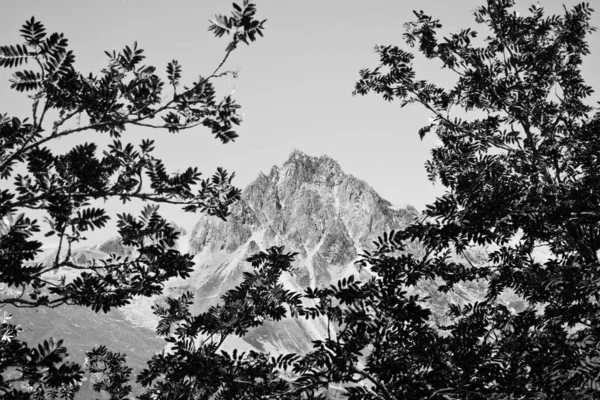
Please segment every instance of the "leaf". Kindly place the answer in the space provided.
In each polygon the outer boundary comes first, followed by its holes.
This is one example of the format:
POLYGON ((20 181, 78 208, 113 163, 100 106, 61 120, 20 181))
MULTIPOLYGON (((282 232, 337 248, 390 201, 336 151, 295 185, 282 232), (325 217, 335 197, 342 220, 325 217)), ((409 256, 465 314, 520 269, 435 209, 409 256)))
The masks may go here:
POLYGON ((20 92, 36 90, 42 87, 42 77, 40 73, 28 70, 14 72, 15 73, 12 80, 10 80, 11 84, 11 88, 13 88, 20 92))
POLYGON ((15 67, 27 62, 27 61, 30 56, 29 52, 24 45, 17 45, 13 46, 0 46, 0 67, 11 68, 15 67))
POLYGON ((77 216, 78 230, 83 231, 87 231, 88 229, 95 230, 95 228, 100 228, 104 227, 106 223, 110 218, 103 209, 91 208, 87 208, 77 212, 77 216))
POLYGON ((64 51, 61 47, 58 50, 48 55, 47 61, 44 65, 44 69, 49 76, 55 79, 65 76, 72 70, 72 66, 75 60, 75 57, 72 51, 64 51))
POLYGON ((39 21, 35 21, 35 17, 31 17, 31 19, 25 23, 20 31, 22 36, 26 41, 29 46, 37 46, 46 36, 45 28, 39 21))
POLYGON ((68 40, 64 36, 63 34, 53 33, 48 37, 44 41, 40 43, 40 48, 39 55, 44 56, 55 56, 60 53, 64 53, 68 44, 68 40))
POLYGON ((208 30, 213 31, 215 36, 219 38, 226 34, 230 34, 232 30, 233 25, 231 20, 227 17, 222 15, 216 15, 213 20, 209 20, 210 24, 208 30))
POLYGON ((167 73, 169 81, 170 82, 172 86, 176 87, 180 84, 179 83, 181 76, 181 67, 175 59, 167 65, 167 73))
POLYGON ((135 67, 138 64, 146 57, 141 54, 145 51, 142 49, 138 49, 136 41, 132 48, 127 45, 117 58, 120 65, 127 71, 132 71, 135 67))

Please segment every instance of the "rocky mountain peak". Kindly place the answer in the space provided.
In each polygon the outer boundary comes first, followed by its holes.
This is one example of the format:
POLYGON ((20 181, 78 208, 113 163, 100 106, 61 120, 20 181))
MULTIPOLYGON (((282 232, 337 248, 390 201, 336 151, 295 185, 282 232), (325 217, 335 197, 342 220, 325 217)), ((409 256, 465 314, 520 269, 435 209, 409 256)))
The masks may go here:
POLYGON ((416 214, 413 208, 397 209, 377 194, 368 184, 344 172, 336 161, 327 156, 316 157, 307 155, 299 150, 294 150, 282 167, 274 166, 268 175, 262 173, 243 191, 242 198, 232 209, 232 213, 227 222, 211 217, 202 217, 196 225, 191 235, 190 251, 195 254, 202 252, 208 245, 212 251, 224 250, 233 252, 259 231, 263 232, 260 240, 266 244, 292 246, 291 250, 306 254, 325 237, 333 235, 338 243, 344 242, 349 254, 354 256, 383 231, 407 224, 416 214))
POLYGON ((301 150, 293 150, 288 159, 283 165, 283 171, 296 172, 302 177, 309 179, 322 176, 334 176, 342 179, 345 175, 337 161, 326 155, 318 157, 310 156, 300 151, 301 150))
MULTIPOLYGON (((364 250, 370 250, 374 240, 384 232, 405 227, 419 215, 413 207, 400 208, 383 199, 365 182, 345 173, 336 161, 327 156, 314 157, 295 149, 283 165, 273 167, 268 174, 262 173, 243 190, 241 198, 235 205, 226 222, 215 217, 201 216, 190 235, 189 252, 194 255, 195 269, 190 278, 170 280, 165 290, 170 296, 177 296, 188 290, 196 294, 192 313, 202 311, 219 302, 220 297, 243 281, 243 273, 251 269, 245 258, 273 246, 284 246, 286 251, 297 253, 294 265, 294 274, 282 274, 281 283, 288 289, 301 292, 307 287, 326 287, 351 274, 360 279, 367 279, 371 276, 368 271, 356 269, 355 262, 364 250)), ((224 348, 255 349, 272 353, 307 351, 311 346, 311 341, 325 338, 328 331, 327 322, 321 318, 310 320, 289 318, 275 323, 269 322, 251 331, 236 343, 225 343, 224 348)), ((436 292, 436 282, 428 282, 425 286, 411 289, 418 294, 435 297, 438 314, 442 316, 448 301, 462 303, 478 298, 482 288, 465 288, 448 299, 436 292)), ((150 314, 150 304, 129 311, 131 319, 140 320, 150 314)), ((411 251, 421 251, 416 243, 411 251)))
POLYGON ((318 183, 333 183, 342 181, 346 176, 338 163, 330 157, 326 155, 318 157, 308 155, 299 150, 295 149, 290 154, 287 160, 280 166, 273 166, 268 175, 261 172, 258 178, 248 187, 259 186, 268 182, 275 183, 276 185, 289 184, 289 181, 297 181, 298 184, 307 183, 315 184, 318 183))
POLYGON ((308 182, 325 182, 334 183, 343 180, 346 176, 337 161, 326 155, 318 157, 310 156, 298 150, 293 150, 288 159, 283 165, 282 169, 285 176, 290 176, 308 182))
MULTIPOLYGON (((227 222, 208 216, 201 217, 190 234, 189 252, 195 255, 196 271, 190 280, 181 283, 181 287, 192 288, 196 292, 197 306, 202 309, 218 301, 219 296, 242 281, 242 273, 250 268, 245 259, 250 255, 273 246, 285 246, 287 251, 298 253, 295 263, 297 273, 286 277, 286 285, 297 290, 334 283, 339 278, 353 273, 360 274, 354 264, 359 254, 370 247, 374 239, 383 232, 404 227, 417 216, 415 208, 398 209, 380 197, 367 183, 344 172, 339 164, 328 156, 314 157, 295 149, 283 165, 273 167, 268 174, 262 173, 243 190, 242 198, 233 208, 227 222)), ((253 346, 260 347, 257 343, 284 343, 278 348, 299 349, 311 342, 323 328, 296 321, 297 326, 288 327, 286 337, 275 338, 267 325, 261 332, 251 334, 248 340, 263 335, 253 346)))

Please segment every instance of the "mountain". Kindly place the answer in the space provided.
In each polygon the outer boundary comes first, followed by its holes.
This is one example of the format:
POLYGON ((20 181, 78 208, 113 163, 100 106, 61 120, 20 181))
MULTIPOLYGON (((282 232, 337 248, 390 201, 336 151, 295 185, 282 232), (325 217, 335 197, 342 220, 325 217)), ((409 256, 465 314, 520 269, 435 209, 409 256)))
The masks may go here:
MULTIPOLYGON (((217 303, 224 293, 242 282, 243 272, 252 269, 245 260, 248 256, 273 246, 285 246, 286 251, 297 252, 294 274, 283 274, 282 279, 286 288, 300 291, 309 286, 325 286, 336 283, 338 279, 354 274, 363 279, 371 276, 368 270, 358 270, 354 264, 359 254, 372 248, 372 242, 384 232, 405 227, 420 214, 411 205, 400 208, 383 199, 365 182, 344 172, 336 161, 327 156, 314 157, 295 150, 282 166, 274 166, 267 175, 262 173, 242 191, 242 199, 233 206, 231 215, 226 221, 202 215, 188 235, 182 228, 179 246, 194 255, 195 269, 190 278, 168 281, 163 296, 156 298, 143 298, 108 315, 99 314, 77 307, 37 310, 12 310, 16 321, 24 326, 34 323, 36 327, 23 332, 26 340, 36 343, 51 336, 63 337, 74 358, 81 362, 85 351, 104 342, 113 350, 128 353, 130 365, 138 371, 150 356, 165 344, 153 335, 157 322, 150 307, 167 296, 177 296, 187 290, 196 294, 192 312, 200 312, 217 303)), ((243 338, 233 338, 224 344, 225 349, 254 349, 275 353, 308 351, 312 340, 323 338, 327 333, 326 323, 322 318, 308 321, 289 318, 275 323, 268 323, 251 331, 243 338)), ((429 297, 435 323, 444 323, 446 306, 449 302, 462 304, 480 300, 486 290, 485 282, 458 284, 452 292, 442 295, 436 291, 438 282, 429 281, 409 290, 429 297)), ((105 258, 109 254, 133 256, 133 250, 122 245, 118 238, 112 238, 101 244, 73 251, 75 263, 86 264, 88 260, 105 258)), ((517 297, 507 294, 504 302, 518 311, 525 307, 517 297)), ((468 256, 473 263, 484 263, 485 249, 470 252, 468 256)), ((413 254, 422 251, 417 243, 409 249, 413 254)), ((0 232, 12 222, 0 220, 0 232)), ((49 252, 46 259, 53 260, 56 253, 49 252)), ((60 271, 68 276, 76 271, 60 271)))
MULTIPOLYGON (((195 295, 194 312, 200 312, 215 304, 226 291, 242 282, 243 272, 251 269, 245 258, 273 246, 285 246, 287 251, 298 253, 294 262, 295 273, 281 276, 286 288, 301 291, 307 287, 328 286, 352 274, 364 279, 371 276, 367 270, 359 271, 354 264, 359 254, 372 248, 374 240, 385 232, 404 228, 421 214, 413 207, 395 207, 365 182, 344 172, 336 161, 327 156, 315 157, 294 150, 282 167, 274 166, 268 174, 260 173, 257 179, 245 188, 240 201, 233 207, 231 216, 225 221, 209 216, 202 216, 190 234, 188 251, 195 256, 195 270, 190 279, 170 282, 167 291, 177 295, 190 289, 195 295)), ((241 340, 225 343, 225 348, 252 348, 273 353, 309 351, 312 340, 324 338, 327 333, 327 325, 324 319, 298 320, 289 318, 275 323, 268 322, 252 331, 241 340)), ((485 282, 458 283, 451 292, 443 295, 436 290, 441 282, 425 281, 408 291, 427 298, 433 313, 432 324, 445 324, 448 303, 463 304, 483 300, 487 286, 485 282)), ((472 264, 483 264, 487 259, 487 249, 474 248, 466 256, 472 264)), ((500 300, 517 311, 525 307, 521 300, 508 290, 500 300)), ((408 251, 419 254, 423 249, 417 244, 409 244, 408 251)))
MULTIPOLYGON (((418 215, 414 208, 398 209, 382 198, 365 182, 343 172, 338 163, 328 156, 311 157, 295 149, 282 167, 273 167, 268 175, 262 174, 243 191, 242 198, 234 207, 227 222, 208 216, 200 218, 190 235, 189 251, 195 255, 196 271, 190 282, 196 294, 197 311, 202 310, 215 303, 223 293, 241 282, 243 272, 250 267, 243 260, 250 255, 273 246, 285 246, 286 250, 298 253, 294 266, 297 271, 294 275, 286 274, 283 278, 287 288, 299 291, 307 287, 328 285, 349 274, 368 274, 358 271, 354 265, 358 255, 382 232, 405 226, 418 215)), ((273 352, 307 350, 313 340, 322 337, 326 332, 325 320, 310 321, 289 319, 276 323, 268 323, 252 332, 243 339, 255 348, 273 352)))
MULTIPOLYGON (((268 174, 261 173, 258 178, 244 189, 241 200, 233 207, 231 216, 226 221, 203 215, 196 224, 190 235, 188 248, 196 264, 195 270, 190 279, 171 281, 166 290, 173 296, 188 290, 196 294, 193 311, 200 312, 217 303, 221 295, 241 282, 243 273, 251 268, 244 260, 250 255, 273 246, 285 246, 286 251, 297 252, 294 275, 286 274, 282 277, 286 288, 301 291, 305 288, 333 284, 340 278, 353 274, 364 277, 370 274, 366 271, 358 271, 354 264, 360 252, 371 247, 372 241, 384 232, 405 227, 419 215, 414 207, 398 208, 382 198, 366 182, 343 172, 339 164, 328 156, 311 157, 295 149, 281 167, 274 166, 268 174)), ((300 320, 288 319, 275 323, 269 322, 249 333, 243 340, 228 344, 277 353, 285 351, 307 351, 313 339, 322 338, 327 330, 324 320, 300 320)), ((142 321, 148 316, 150 302, 127 309, 133 318, 142 321)), ((148 327, 155 321, 147 320, 148 327)))
MULTIPOLYGON (((170 280, 165 287, 164 296, 178 296, 189 290, 196 295, 191 312, 201 312, 218 303, 224 293, 242 282, 244 273, 252 268, 245 260, 249 256, 272 246, 284 246, 286 251, 298 253, 293 266, 295 273, 282 275, 284 287, 300 292, 307 287, 328 286, 352 274, 363 279, 371 277, 368 270, 358 270, 354 263, 362 251, 372 249, 374 239, 385 232, 404 228, 420 215, 413 206, 396 207, 380 196, 365 182, 344 172, 336 161, 327 156, 315 157, 294 150, 282 166, 274 166, 268 174, 262 173, 244 189, 240 200, 233 207, 227 221, 204 215, 198 220, 189 236, 188 252, 194 256, 195 269, 190 278, 170 280)), ((288 352, 304 352, 310 349, 312 340, 324 338, 327 333, 327 325, 324 319, 309 320, 289 318, 275 323, 269 322, 251 331, 243 338, 232 338, 224 343, 224 348, 229 349, 268 351, 273 354, 288 352)), ((469 282, 457 284, 451 292, 443 295, 436 290, 441 282, 425 281, 407 291, 427 298, 433 313, 432 324, 445 324, 448 303, 463 304, 483 300, 486 288, 485 282, 469 282)), ((128 318, 143 326, 155 328, 157 321, 150 308, 160 299, 143 299, 123 309, 128 318)), ((515 294, 507 292, 502 298, 507 305, 518 311, 525 307, 515 294)), ((486 258, 486 249, 474 249, 467 255, 472 263, 483 263, 486 258)), ((409 244, 408 251, 419 254, 422 250, 418 244, 409 244)))

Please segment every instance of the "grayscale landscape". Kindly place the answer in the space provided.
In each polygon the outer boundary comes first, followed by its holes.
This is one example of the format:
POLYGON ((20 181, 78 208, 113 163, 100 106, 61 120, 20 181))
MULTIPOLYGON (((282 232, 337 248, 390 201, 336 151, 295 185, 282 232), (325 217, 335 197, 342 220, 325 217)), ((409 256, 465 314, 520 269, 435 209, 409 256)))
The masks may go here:
POLYGON ((600 131, 598 3, 573 0, 502 0, 314 1, 246 0, 90 2, 32 0, 2 4, 0 31, 0 399, 221 400, 537 400, 600 399, 600 131))

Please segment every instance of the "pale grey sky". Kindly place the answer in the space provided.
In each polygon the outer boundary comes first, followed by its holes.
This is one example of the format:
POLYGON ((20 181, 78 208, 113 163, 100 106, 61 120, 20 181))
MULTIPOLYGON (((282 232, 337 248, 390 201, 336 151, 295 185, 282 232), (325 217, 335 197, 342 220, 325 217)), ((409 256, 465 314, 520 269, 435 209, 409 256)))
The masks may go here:
MULTIPOLYGON (((237 173, 236 184, 242 188, 255 178, 260 171, 268 172, 271 166, 285 161, 292 149, 296 148, 310 155, 328 155, 337 160, 345 171, 368 182, 385 198, 395 204, 411 204, 421 209, 442 192, 427 180, 423 165, 435 140, 432 136, 420 142, 417 132, 430 115, 418 106, 402 108, 374 96, 352 98, 351 93, 360 68, 377 66, 377 58, 372 48, 377 44, 402 44, 403 23, 413 19, 412 9, 423 10, 440 19, 445 30, 452 31, 469 26, 477 28, 471 14, 484 0, 310 0, 300 1, 278 0, 256 0, 259 18, 267 18, 265 36, 248 48, 242 46, 230 59, 226 67, 240 70, 240 77, 233 81, 220 81, 222 91, 235 91, 235 97, 242 106, 246 121, 238 130, 240 136, 235 143, 223 145, 202 128, 176 135, 132 129, 130 138, 135 144, 143 136, 151 135, 157 142, 168 166, 175 170, 188 166, 197 166, 207 174, 212 174, 218 165, 237 173)), ((2 0, 0 19, 0 44, 19 43, 18 31, 25 20, 33 16, 44 24, 49 32, 64 32, 76 57, 76 68, 83 72, 98 72, 106 63, 105 50, 119 50, 135 41, 146 50, 147 62, 162 71, 170 60, 177 59, 183 66, 183 78, 189 83, 200 74, 208 75, 222 56, 226 41, 215 39, 207 30, 209 18, 216 13, 229 13, 231 2, 220 0, 140 0, 130 1, 34 0, 2 0)), ((9 71, 0 69, 0 112, 22 117, 28 116, 30 104, 26 96, 9 89, 9 71)), ((593 68, 600 60, 600 32, 590 38, 592 55, 585 61, 585 79, 596 89, 600 88, 600 78, 593 68)), ((418 76, 442 84, 452 83, 453 75, 439 69, 439 64, 419 59, 417 65, 418 76)), ((56 148, 67 150, 76 141, 108 142, 102 138, 82 135, 77 138, 64 139, 56 148)), ((559 11, 564 2, 569 8, 580 1, 541 0, 548 13, 559 11)), ((518 0, 518 7, 523 14, 534 1, 518 0)), ((591 0, 591 5, 600 11, 600 0, 591 0)), ((600 12, 593 17, 600 22, 600 12)))

